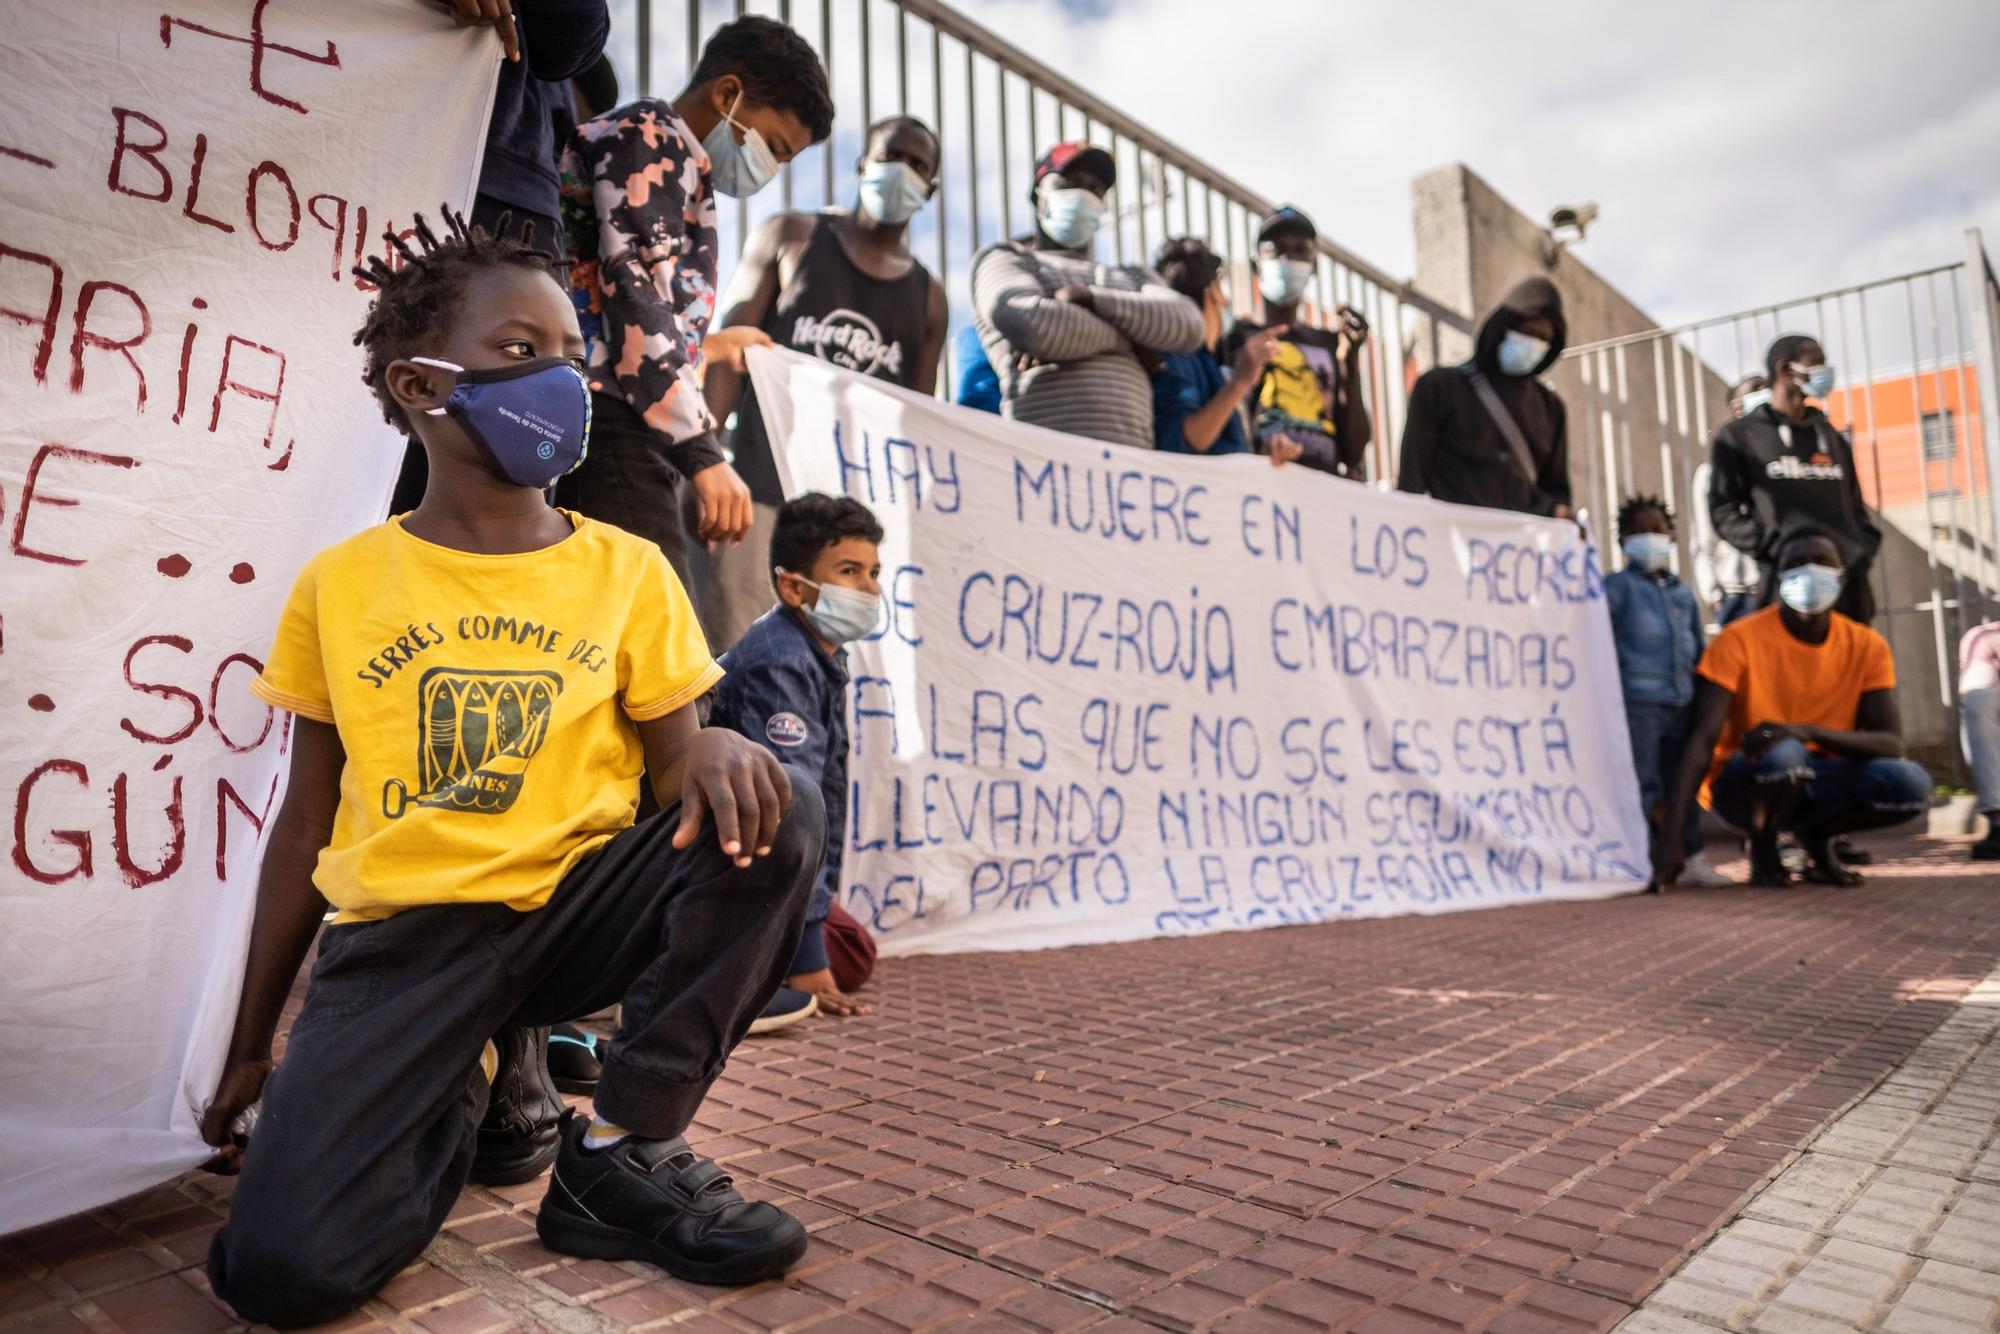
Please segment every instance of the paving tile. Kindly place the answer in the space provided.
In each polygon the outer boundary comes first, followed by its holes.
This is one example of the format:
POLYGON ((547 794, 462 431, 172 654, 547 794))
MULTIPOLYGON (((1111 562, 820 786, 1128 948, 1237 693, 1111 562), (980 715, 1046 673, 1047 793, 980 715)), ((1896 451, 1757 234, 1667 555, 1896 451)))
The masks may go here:
MULTIPOLYGON (((1686 1334, 1685 1325, 1815 1329, 1850 1299, 1900 1294, 1882 1328, 1969 1319, 1999 1280, 1978 1242, 2000 1207, 2000 1148, 1990 1135, 2000 1076, 1991 1005, 1958 1005, 2000 953, 2000 905, 1928 844, 1887 840, 1871 885, 1837 896, 1688 895, 1521 907, 1082 949, 889 960, 869 989, 879 1012, 865 1021, 816 1024, 738 1050, 695 1122, 696 1146, 724 1161, 748 1196, 783 1200, 812 1230, 810 1254, 787 1281, 734 1292, 676 1282, 637 1262, 572 1261, 531 1235, 543 1184, 467 1191, 451 1214, 450 1237, 358 1318, 412 1331, 541 1323, 524 1300, 617 1327, 876 1329, 1390 1329, 1572 1330, 1604 1327, 1647 1298, 1628 1329, 1686 1334), (1705 1266, 1667 1273, 1723 1223, 1705 1266)), ((78 1278, 88 1285, 91 1334, 230 1325, 199 1284, 199 1261, 235 1184, 195 1175, 0 1244, 0 1334, 77 1328, 78 1278)))

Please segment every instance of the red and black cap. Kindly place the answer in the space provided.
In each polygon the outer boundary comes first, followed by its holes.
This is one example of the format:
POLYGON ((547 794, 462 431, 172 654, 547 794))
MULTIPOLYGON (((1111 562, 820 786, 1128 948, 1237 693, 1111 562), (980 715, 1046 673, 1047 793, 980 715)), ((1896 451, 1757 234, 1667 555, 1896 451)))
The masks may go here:
POLYGON ((1318 240, 1317 227, 1305 213, 1290 205, 1281 205, 1261 220, 1257 236, 1259 243, 1284 235, 1301 235, 1312 240, 1318 240))
POLYGON ((1052 174, 1066 174, 1074 168, 1086 169, 1102 178, 1108 189, 1116 184, 1116 164, 1111 154, 1103 148, 1082 141, 1066 141, 1055 144, 1043 153, 1037 160, 1031 185, 1031 199, 1043 178, 1052 174))

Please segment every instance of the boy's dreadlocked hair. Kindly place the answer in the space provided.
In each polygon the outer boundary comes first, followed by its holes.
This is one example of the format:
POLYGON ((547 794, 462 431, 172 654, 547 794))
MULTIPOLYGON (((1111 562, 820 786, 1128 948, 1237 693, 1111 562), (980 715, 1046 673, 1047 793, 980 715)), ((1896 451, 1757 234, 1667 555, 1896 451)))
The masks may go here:
POLYGON ((1641 494, 1629 497, 1621 505, 1617 514, 1617 535, 1622 539, 1630 534, 1631 525, 1638 515, 1648 510, 1654 510, 1660 513, 1672 530, 1674 523, 1674 516, 1671 506, 1661 498, 1654 495, 1641 494))
POLYGON ((463 215, 447 205, 439 206, 448 235, 441 241, 421 214, 413 222, 417 249, 392 229, 383 236, 403 262, 396 268, 377 255, 354 267, 352 273, 380 289, 353 341, 365 350, 363 379, 375 396, 388 423, 409 434, 410 424, 386 385, 386 369, 393 361, 427 351, 425 345, 447 324, 469 276, 478 270, 511 265, 560 277, 560 265, 533 246, 535 219, 527 219, 515 236, 511 211, 502 212, 492 232, 480 225, 468 225, 463 215))

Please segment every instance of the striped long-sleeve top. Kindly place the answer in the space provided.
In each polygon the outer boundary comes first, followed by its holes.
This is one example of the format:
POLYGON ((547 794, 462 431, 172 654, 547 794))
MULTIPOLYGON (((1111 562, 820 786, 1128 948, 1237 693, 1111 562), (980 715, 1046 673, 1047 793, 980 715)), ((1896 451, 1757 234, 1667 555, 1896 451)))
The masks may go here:
POLYGON ((1150 271, 1137 266, 1103 266, 1089 259, 1008 242, 985 248, 973 262, 973 299, 976 325, 1001 384, 1003 414, 1059 431, 1137 448, 1154 447, 1152 384, 1134 349, 1167 353, 1192 351, 1202 343, 1201 311, 1150 271), (1056 291, 1072 283, 1091 289, 1091 307, 1055 300, 1056 291))

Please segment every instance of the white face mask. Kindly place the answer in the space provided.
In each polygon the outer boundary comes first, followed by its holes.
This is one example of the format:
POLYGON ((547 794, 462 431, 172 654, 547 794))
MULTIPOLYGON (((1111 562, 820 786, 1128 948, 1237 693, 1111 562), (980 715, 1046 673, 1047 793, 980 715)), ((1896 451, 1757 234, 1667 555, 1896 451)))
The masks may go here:
POLYGON ((821 584, 795 572, 783 571, 819 593, 815 605, 800 607, 801 612, 819 635, 829 643, 839 645, 863 639, 873 632, 880 620, 881 596, 833 584, 821 584))
POLYGON ((1501 372, 1509 376, 1520 377, 1530 375, 1548 354, 1550 345, 1547 341, 1528 335, 1517 330, 1507 330, 1496 351, 1496 361, 1501 372))
POLYGON ((1670 535, 1654 533, 1635 533, 1623 538, 1621 545, 1629 561, 1637 568, 1648 573, 1655 572, 1668 566, 1674 549, 1674 540, 1670 535))
POLYGON ((1279 305, 1294 305, 1304 294, 1313 276, 1315 266, 1312 261, 1280 257, 1262 257, 1257 261, 1259 290, 1267 302, 1279 305))
POLYGON ((1090 190, 1079 188, 1046 189, 1042 197, 1040 226, 1043 232, 1061 248, 1075 250, 1088 244, 1097 231, 1106 207, 1105 200, 1090 190))
POLYGON ((894 225, 906 222, 919 211, 928 198, 929 186, 914 168, 901 161, 870 161, 865 166, 858 189, 861 206, 871 217, 885 224, 894 225))
POLYGON ((703 140, 703 148, 710 160, 710 181, 716 191, 727 196, 742 198, 758 193, 777 174, 779 164, 761 133, 734 120, 733 113, 742 102, 741 92, 703 140), (743 140, 739 145, 731 131, 732 127, 743 131, 743 140))
POLYGON ((1783 572, 1779 578, 1779 599, 1790 608, 1801 615, 1816 615, 1833 607, 1840 597, 1844 582, 1844 572, 1838 568, 1814 563, 1797 566, 1783 572))

